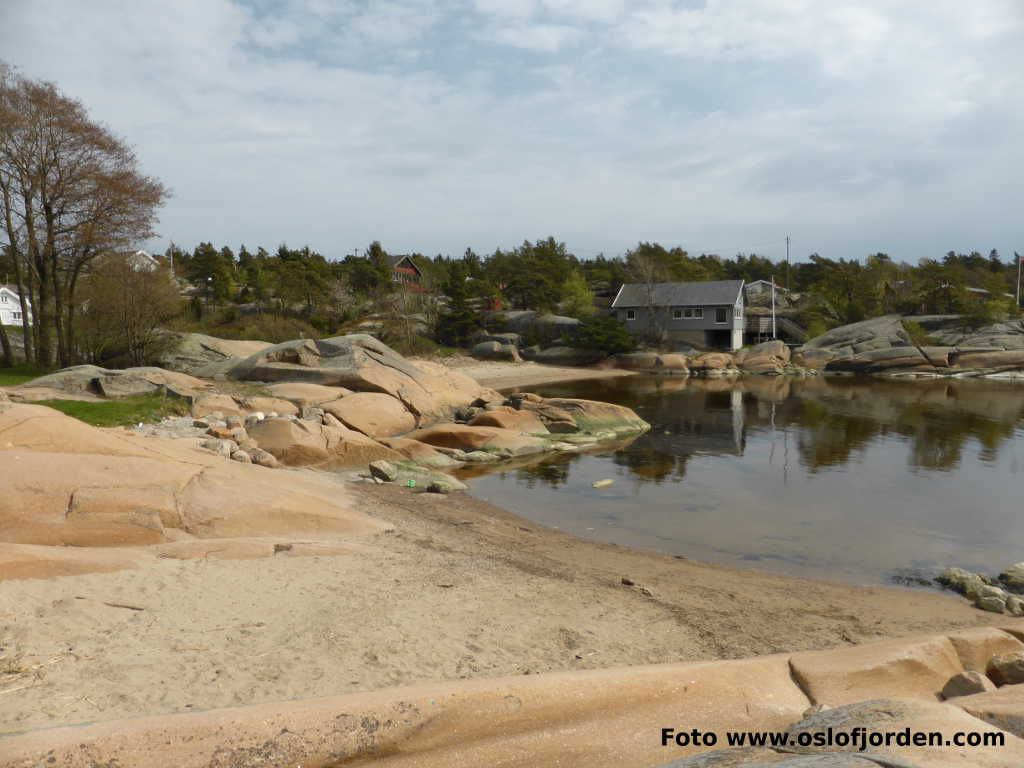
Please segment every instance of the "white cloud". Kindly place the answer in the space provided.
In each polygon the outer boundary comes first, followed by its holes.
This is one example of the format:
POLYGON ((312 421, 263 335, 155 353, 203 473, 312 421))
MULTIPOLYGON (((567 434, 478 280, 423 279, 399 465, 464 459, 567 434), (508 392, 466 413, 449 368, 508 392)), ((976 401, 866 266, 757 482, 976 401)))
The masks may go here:
POLYGON ((136 145, 142 164, 176 191, 159 229, 179 242, 307 243, 338 256, 377 237, 394 249, 460 253, 468 243, 482 251, 553 233, 584 254, 619 251, 640 239, 656 239, 689 247, 746 246, 792 234, 809 250, 850 257, 879 249, 916 256, 921 249, 1024 247, 1019 179, 1024 171, 1024 101, 1015 46, 1024 28, 1024 8, 1015 0, 933 1, 925 11, 896 0, 708 0, 702 5, 661 0, 423 0, 295 0, 241 4, 241 0, 91 1, 87 10, 72 0, 8 0, 0 11, 0 54, 34 77, 52 79, 136 145))
POLYGON ((503 26, 496 29, 490 34, 491 39, 508 46, 536 51, 555 52, 582 39, 584 32, 574 27, 565 25, 545 24, 521 24, 512 26, 503 26))

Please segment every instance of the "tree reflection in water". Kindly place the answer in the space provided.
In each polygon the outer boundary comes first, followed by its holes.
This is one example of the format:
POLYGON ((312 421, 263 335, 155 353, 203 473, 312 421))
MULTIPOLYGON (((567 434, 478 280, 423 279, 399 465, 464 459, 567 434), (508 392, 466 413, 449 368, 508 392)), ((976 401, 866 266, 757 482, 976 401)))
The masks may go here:
MULTIPOLYGON (((705 379, 637 376, 548 386, 536 390, 546 396, 566 396, 608 401, 630 406, 652 425, 652 430, 626 446, 604 446, 597 453, 612 453, 613 464, 638 483, 678 483, 686 478, 688 462, 694 455, 743 456, 749 436, 776 433, 779 440, 792 438, 802 467, 810 473, 847 466, 871 446, 886 439, 900 439, 908 444, 907 462, 912 471, 951 471, 960 466, 967 443, 977 441, 980 461, 991 464, 1024 420, 1024 385, 1008 382, 969 380, 900 380, 818 377, 799 379, 764 377, 705 379)), ((531 488, 539 483, 555 488, 566 484, 579 455, 563 454, 513 469, 519 482, 531 488)))

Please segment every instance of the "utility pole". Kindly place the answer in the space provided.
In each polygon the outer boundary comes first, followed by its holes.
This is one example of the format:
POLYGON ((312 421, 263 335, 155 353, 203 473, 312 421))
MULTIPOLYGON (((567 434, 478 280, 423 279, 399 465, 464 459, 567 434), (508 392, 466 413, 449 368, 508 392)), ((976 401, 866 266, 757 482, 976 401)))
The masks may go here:
POLYGON ((786 287, 787 291, 790 290, 790 236, 786 235, 786 287))
POLYGON ((1019 310, 1020 307, 1021 278, 1021 266, 1022 256, 1017 252, 1014 253, 1017 260, 1018 269, 1016 291, 1016 303, 1019 310))
POLYGON ((776 332, 776 316, 775 307, 776 303, 775 296, 775 285, 774 274, 771 277, 772 292, 771 296, 772 300, 771 304, 772 314, 771 316, 772 320, 772 338, 774 341, 777 337, 776 332))

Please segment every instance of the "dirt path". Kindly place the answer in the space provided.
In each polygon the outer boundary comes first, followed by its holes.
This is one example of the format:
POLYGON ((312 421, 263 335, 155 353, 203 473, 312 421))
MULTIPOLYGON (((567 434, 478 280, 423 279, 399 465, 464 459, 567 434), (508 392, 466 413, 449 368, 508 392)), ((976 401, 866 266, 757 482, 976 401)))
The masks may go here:
MULTIPOLYGON (((261 560, 155 559, 132 571, 0 583, 0 656, 12 662, 0 668, 0 733, 79 722, 371 690, 420 681, 497 676, 697 659, 731 658, 791 650, 834 647, 873 639, 991 623, 997 617, 974 610, 962 599, 931 592, 814 582, 715 566, 580 540, 542 527, 466 495, 419 495, 391 486, 353 486, 356 502, 372 515, 392 524, 395 531, 348 542, 339 555, 311 557, 276 556, 261 560)), ((282 545, 306 538, 284 536, 282 545)))

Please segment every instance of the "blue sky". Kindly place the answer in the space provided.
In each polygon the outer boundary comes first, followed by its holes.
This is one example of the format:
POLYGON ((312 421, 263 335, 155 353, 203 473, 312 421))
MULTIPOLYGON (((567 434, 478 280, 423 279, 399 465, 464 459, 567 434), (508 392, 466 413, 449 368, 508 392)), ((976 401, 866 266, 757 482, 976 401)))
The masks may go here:
POLYGON ((29 76, 53 80, 136 147, 143 167, 175 192, 161 216, 159 249, 169 240, 274 246, 283 241, 339 257, 378 238, 389 251, 460 254, 468 245, 482 253, 552 234, 578 255, 618 254, 642 239, 727 255, 743 249, 782 258, 786 234, 793 236, 793 256, 860 257, 880 249, 912 262, 950 250, 1024 250, 1024 52, 1024 4, 1017 0, 831 0, 174 0, 0 0, 0 56, 29 76))

